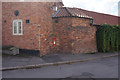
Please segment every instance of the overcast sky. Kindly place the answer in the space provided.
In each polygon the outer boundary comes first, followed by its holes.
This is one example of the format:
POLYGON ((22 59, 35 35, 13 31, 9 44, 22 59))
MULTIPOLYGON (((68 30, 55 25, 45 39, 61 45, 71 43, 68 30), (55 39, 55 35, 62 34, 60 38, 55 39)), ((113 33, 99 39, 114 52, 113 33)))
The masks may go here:
POLYGON ((75 7, 84 9, 92 11, 96 11, 97 12, 109 14, 114 15, 118 15, 118 3, 120 0, 63 0, 64 5, 68 7, 75 7))

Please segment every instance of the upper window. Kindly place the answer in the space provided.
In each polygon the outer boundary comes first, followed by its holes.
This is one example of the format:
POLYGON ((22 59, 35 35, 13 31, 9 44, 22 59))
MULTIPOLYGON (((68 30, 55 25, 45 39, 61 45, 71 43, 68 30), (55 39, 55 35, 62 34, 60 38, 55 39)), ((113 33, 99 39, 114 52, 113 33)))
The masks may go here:
POLYGON ((53 5, 53 10, 56 11, 57 11, 58 8, 55 2, 53 5))
POLYGON ((24 2, 24 0, 19 0, 20 2, 24 2))
POLYGON ((30 20, 26 20, 27 25, 29 22, 30 24, 30 20))
POLYGON ((13 35, 22 35, 22 20, 14 20, 13 23, 13 35))

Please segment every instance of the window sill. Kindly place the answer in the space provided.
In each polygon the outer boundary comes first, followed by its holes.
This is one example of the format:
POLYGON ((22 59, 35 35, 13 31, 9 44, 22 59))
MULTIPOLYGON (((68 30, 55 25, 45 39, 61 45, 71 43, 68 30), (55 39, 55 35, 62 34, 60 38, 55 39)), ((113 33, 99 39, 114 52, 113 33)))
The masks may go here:
POLYGON ((19 36, 24 34, 12 34, 15 36, 19 36))

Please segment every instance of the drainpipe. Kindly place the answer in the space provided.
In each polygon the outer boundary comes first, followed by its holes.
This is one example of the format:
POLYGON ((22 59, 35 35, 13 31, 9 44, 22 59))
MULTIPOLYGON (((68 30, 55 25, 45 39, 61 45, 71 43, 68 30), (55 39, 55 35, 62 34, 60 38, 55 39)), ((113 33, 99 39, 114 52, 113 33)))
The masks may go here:
MULTIPOLYGON (((38 25, 39 31, 38 38, 39 36, 39 51, 40 53, 40 42, 41 36, 40 31, 41 27, 42 26, 38 25)), ((39 54, 39 55, 40 55, 41 54, 39 54)))

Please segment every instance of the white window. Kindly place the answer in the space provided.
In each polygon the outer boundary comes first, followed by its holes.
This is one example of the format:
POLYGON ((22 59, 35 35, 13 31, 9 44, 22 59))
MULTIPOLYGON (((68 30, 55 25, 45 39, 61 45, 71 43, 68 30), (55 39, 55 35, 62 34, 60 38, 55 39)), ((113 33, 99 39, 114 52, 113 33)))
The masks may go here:
POLYGON ((57 11, 58 9, 57 5, 56 7, 55 5, 53 8, 54 11, 57 11))
POLYGON ((19 0, 20 2, 24 2, 24 0, 19 0))
POLYGON ((22 35, 22 20, 14 20, 13 23, 13 35, 22 35))

